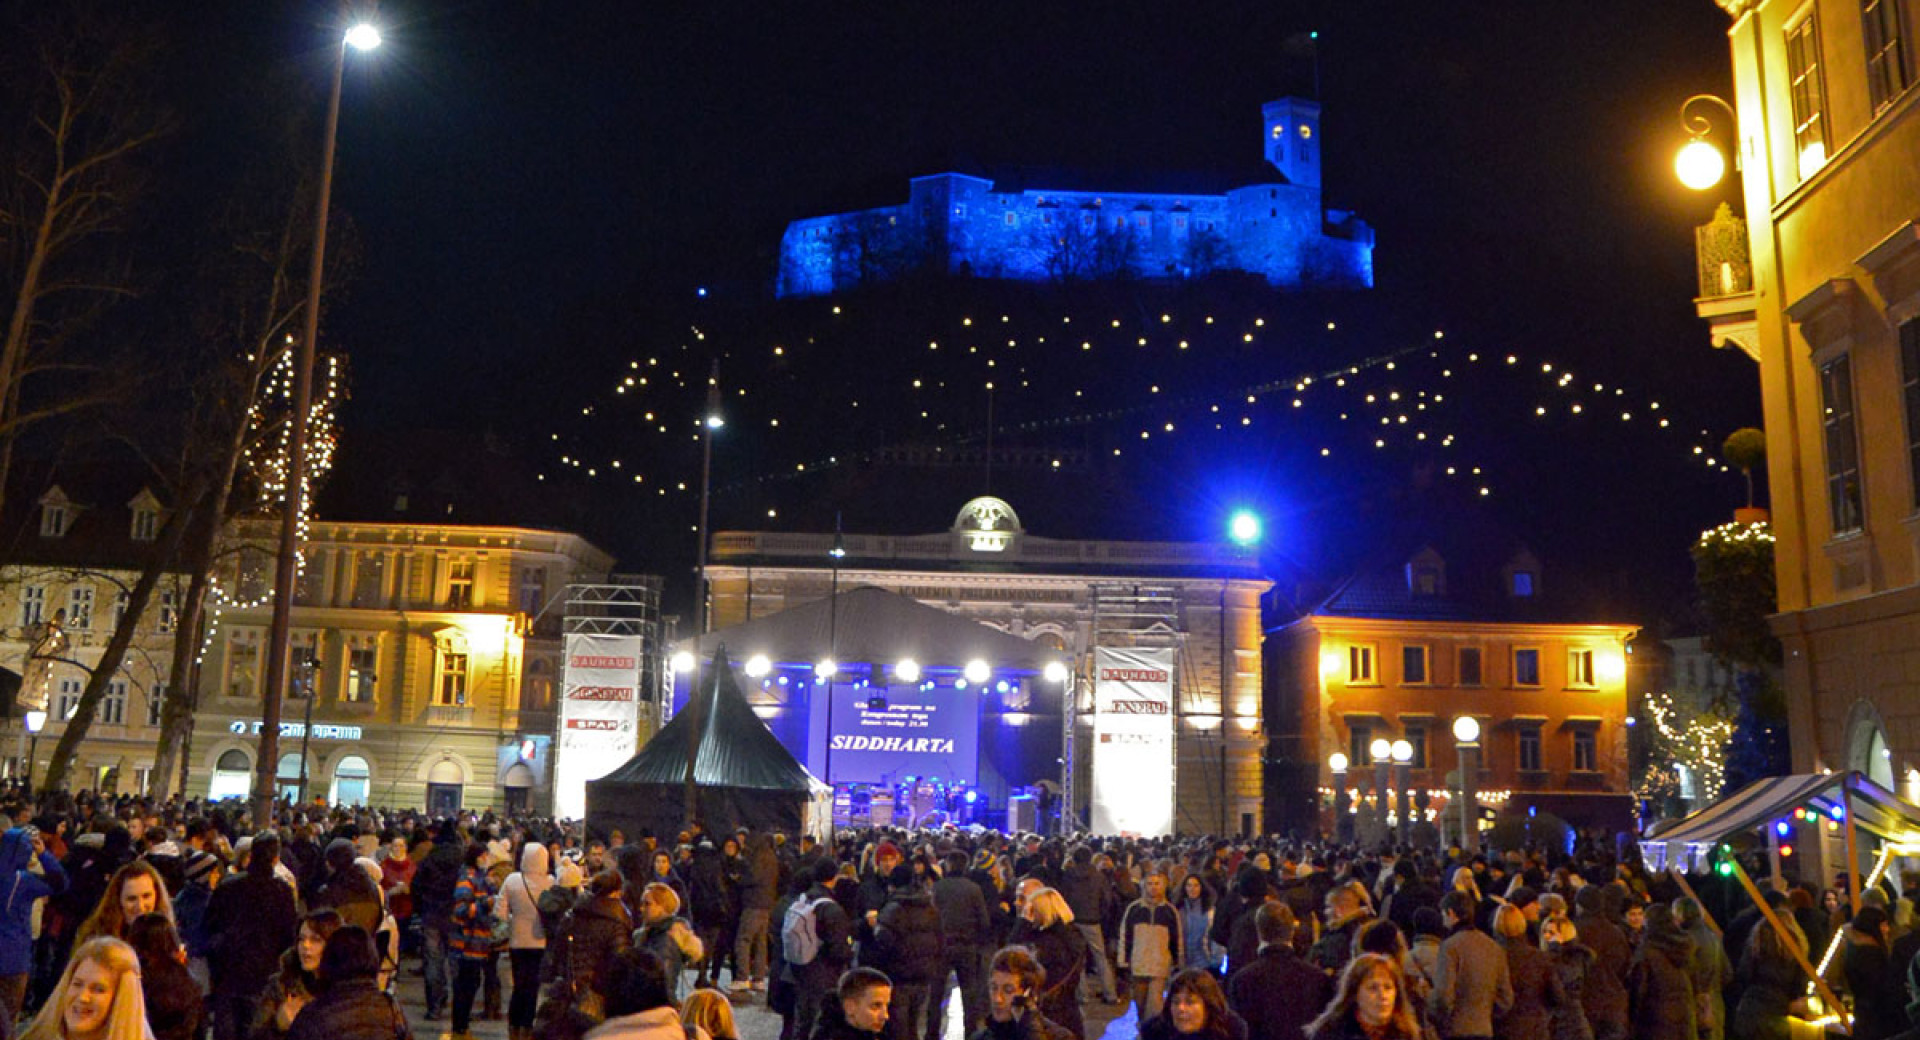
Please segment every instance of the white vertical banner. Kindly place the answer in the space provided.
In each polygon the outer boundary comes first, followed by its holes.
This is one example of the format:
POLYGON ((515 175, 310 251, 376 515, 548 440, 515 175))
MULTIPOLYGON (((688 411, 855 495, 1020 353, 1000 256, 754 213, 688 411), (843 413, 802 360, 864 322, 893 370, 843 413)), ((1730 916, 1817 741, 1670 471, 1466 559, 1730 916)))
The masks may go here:
POLYGON ((1122 834, 1152 837, 1172 834, 1174 813, 1174 737, 1173 692, 1174 650, 1168 649, 1095 648, 1093 743, 1090 809, 1092 831, 1097 834, 1122 834))
POLYGON ((561 818, 579 819, 585 815, 585 784, 602 777, 630 759, 637 752, 638 708, 644 638, 638 635, 567 634, 564 638, 565 655, 558 739, 555 756, 555 812, 561 818))

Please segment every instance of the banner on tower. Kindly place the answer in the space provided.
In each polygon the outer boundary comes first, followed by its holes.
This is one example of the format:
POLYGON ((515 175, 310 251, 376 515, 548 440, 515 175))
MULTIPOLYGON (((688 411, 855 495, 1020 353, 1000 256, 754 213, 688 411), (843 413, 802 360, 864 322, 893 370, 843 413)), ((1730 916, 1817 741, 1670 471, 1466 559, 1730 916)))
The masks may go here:
POLYGON ((1161 836, 1173 833, 1175 767, 1173 681, 1175 653, 1172 649, 1095 648, 1091 821, 1092 833, 1161 836))
POLYGON ((555 758, 555 815, 562 819, 579 819, 585 816, 585 783, 601 778, 631 758, 637 751, 638 717, 644 636, 575 634, 566 634, 558 737, 555 758))

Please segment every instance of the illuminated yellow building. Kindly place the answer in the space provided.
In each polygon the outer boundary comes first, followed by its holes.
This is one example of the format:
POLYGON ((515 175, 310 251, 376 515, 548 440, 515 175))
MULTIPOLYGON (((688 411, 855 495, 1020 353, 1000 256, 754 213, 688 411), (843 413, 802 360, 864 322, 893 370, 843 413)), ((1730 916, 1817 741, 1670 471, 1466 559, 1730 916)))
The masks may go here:
POLYGON ((1794 771, 1860 769, 1890 788, 1920 766, 1920 222, 1920 93, 1914 89, 1916 0, 1718 0, 1731 19, 1730 36, 1745 235, 1730 214, 1702 231, 1699 311, 1718 345, 1736 345, 1758 361, 1766 428, 1779 600, 1774 627, 1784 644, 1794 771))
MULTIPOLYGON (((295 687, 304 689, 305 660, 317 663, 306 755, 307 798, 391 807, 478 808, 544 804, 551 781, 551 739, 561 653, 558 599, 567 583, 604 578, 613 560, 573 534, 511 527, 315 522, 308 541, 292 621, 295 687)), ((225 610, 206 642, 190 761, 189 795, 222 797, 248 791, 257 758, 271 566, 271 528, 242 529, 240 547, 223 569, 223 584, 247 606, 225 610)), ((283 702, 279 776, 283 794, 298 790, 308 701, 296 695, 283 702)))

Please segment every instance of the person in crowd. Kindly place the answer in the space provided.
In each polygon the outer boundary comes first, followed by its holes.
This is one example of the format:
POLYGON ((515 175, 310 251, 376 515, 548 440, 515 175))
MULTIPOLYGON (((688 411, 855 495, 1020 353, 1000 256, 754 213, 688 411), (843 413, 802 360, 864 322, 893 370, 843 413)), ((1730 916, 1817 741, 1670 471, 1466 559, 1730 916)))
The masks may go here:
POLYGON ((1437 977, 1440 952, 1447 930, 1436 906, 1422 907, 1413 913, 1413 931, 1408 953, 1408 982, 1416 991, 1424 993, 1430 1003, 1434 981, 1437 977))
POLYGON ((1593 1032, 1585 1011, 1584 992, 1587 980, 1593 969, 1594 957, 1591 951, 1578 941, 1578 928, 1564 915, 1550 915, 1541 922, 1541 944, 1559 980, 1563 995, 1562 1001, 1551 1009, 1550 1037, 1554 1040, 1593 1040, 1593 1032))
POLYGON ((848 970, 840 976, 832 998, 824 1007, 809 1040, 882 1040, 886 1030, 891 1002, 891 982, 887 975, 874 968, 862 966, 848 970))
POLYGON ((1074 916, 1074 925, 1085 941, 1093 961, 1094 971, 1093 979, 1100 987, 1099 998, 1112 1005, 1118 999, 1115 970, 1108 957, 1106 935, 1102 923, 1115 897, 1108 875, 1095 867, 1093 848, 1083 844, 1074 848, 1062 870, 1058 889, 1074 916))
POLYGON ((1375 954, 1361 954, 1351 959, 1339 978, 1335 996, 1320 1016, 1307 1026, 1307 1040, 1423 1040, 1422 1027, 1405 992, 1404 979, 1391 959, 1375 954))
POLYGON ((687 965, 699 962, 706 952, 688 922, 678 915, 680 908, 677 896, 669 886, 658 883, 649 883, 643 888, 639 904, 640 913, 633 940, 635 946, 649 949, 667 969, 669 989, 676 998, 680 995, 681 975, 687 965))
POLYGON ((456 1040, 469 1038, 473 1004, 482 983, 482 972, 494 949, 494 893, 487 876, 492 854, 486 845, 475 842, 468 845, 463 857, 463 870, 454 890, 452 917, 457 929, 452 938, 452 953, 458 959, 453 984, 452 1027, 456 1040))
POLYGON ((698 989, 688 995, 681 1008, 681 1018, 690 1031, 696 1029, 703 1031, 714 1040, 740 1040, 731 1003, 725 995, 715 989, 698 989))
POLYGON ((1330 975, 1338 975, 1353 954, 1353 940, 1359 929, 1371 916, 1365 887, 1358 882, 1350 881, 1329 890, 1325 902, 1325 930, 1309 952, 1309 961, 1330 975))
POLYGON ((1450 931, 1441 947, 1432 1000, 1433 1021, 1442 1040, 1462 1040, 1494 1037, 1494 1020, 1512 1006, 1514 997, 1507 957, 1501 947, 1472 924, 1478 909, 1470 893, 1457 887, 1441 899, 1440 909, 1450 931))
POLYGON ((186 969, 187 953, 171 921, 161 914, 149 913, 136 918, 130 926, 128 941, 139 959, 141 984, 148 1021, 156 1040, 196 1040, 202 1030, 205 1004, 199 989, 186 969))
POLYGON ((1331 983, 1325 974, 1308 964, 1295 952, 1293 941, 1298 924, 1289 906, 1275 900, 1259 907, 1254 916, 1260 943, 1257 958, 1235 970, 1226 987, 1229 1006, 1248 1024, 1249 1040, 1303 1040, 1306 1028, 1326 1007, 1331 983))
POLYGON ((1135 1007, 1137 1020, 1143 1023, 1160 1013, 1166 986, 1172 975, 1182 967, 1183 938, 1181 915, 1166 899, 1169 879, 1165 873, 1155 870, 1142 883, 1143 895, 1124 910, 1117 935, 1119 969, 1128 975, 1130 998, 1135 1007))
POLYGON ((667 967, 647 949, 635 947, 619 951, 605 967, 606 991, 606 1019, 585 1035, 592 1040, 711 1040, 702 1029, 683 1023, 670 992, 667 967))
POLYGON ((1594 954, 1595 959, 1582 993, 1583 1003, 1595 1040, 1626 1040, 1629 1020, 1629 1003, 1625 984, 1633 953, 1623 931, 1605 911, 1604 886, 1590 884, 1580 889, 1574 899, 1573 921, 1583 944, 1594 954))
POLYGON ((542 1001, 536 1012, 535 1034, 545 1040, 575 1040, 605 1019, 606 969, 616 956, 633 945, 634 923, 622 894, 623 880, 617 870, 607 869, 592 877, 581 900, 564 916, 542 966, 544 989, 542 1001))
POLYGON ((665 849, 656 849, 651 856, 651 871, 647 878, 647 883, 660 883, 669 885, 681 899, 683 906, 691 906, 690 891, 685 880, 674 864, 673 854, 665 849))
POLYGON ((77 945, 48 1001, 20 1035, 22 1040, 155 1040, 147 1021, 137 953, 126 942, 107 936, 99 936, 77 945))
POLYGON ((920 1040, 927 1035, 933 987, 944 980, 947 970, 944 928, 925 877, 904 863, 896 867, 890 879, 892 896, 874 921, 871 944, 862 944, 861 963, 884 970, 892 983, 888 1028, 890 1040, 920 1040))
POLYGON ((0 1012, 7 1024, 17 1021, 25 1007, 29 978, 33 967, 34 941, 33 930, 35 901, 60 895, 67 889, 67 876, 58 859, 49 852, 39 829, 15 827, 0 835, 0 877, 8 890, 0 914, 0 1012), (37 864, 39 874, 30 869, 37 864))
POLYGON ((554 884, 548 862, 549 850, 539 842, 529 841, 522 850, 519 871, 509 875, 503 884, 500 896, 509 925, 509 954, 512 988, 508 1009, 509 1040, 531 1040, 538 996, 540 970, 547 943, 547 936, 539 906, 540 897, 554 884))
POLYGON ((277 832, 268 830, 253 837, 246 871, 229 876, 215 890, 207 907, 208 958, 212 987, 210 999, 215 1040, 242 1040, 283 952, 294 942, 298 921, 294 892, 275 875, 281 845, 277 832))
POLYGON ((103 935, 125 940, 132 920, 143 914, 156 912, 163 914, 169 921, 173 920, 172 904, 163 880, 157 869, 144 860, 132 860, 114 873, 99 904, 81 925, 76 936, 76 943, 83 943, 92 938, 103 935))
POLYGON ((1212 944, 1207 937, 1211 929, 1214 906, 1213 892, 1199 873, 1189 873, 1181 880, 1176 908, 1181 917, 1181 932, 1183 940, 1182 964, 1218 971, 1222 950, 1212 944))
POLYGON ((412 857, 408 837, 396 832, 385 844, 385 855, 379 860, 381 871, 380 886, 385 896, 388 912, 393 917, 403 936, 410 934, 413 914, 412 884, 420 862, 412 857))
POLYGON ((988 986, 990 1004, 984 1023, 970 1035, 970 1040, 1072 1040, 1072 1035, 1064 1027, 1052 1022, 1038 1009, 1036 996, 1045 985, 1045 971, 1038 961, 1023 947, 1008 947, 996 952, 990 965, 988 986))
POLYGON ((1164 1010, 1142 1022, 1139 1031, 1140 1040, 1248 1040, 1248 1024, 1229 1007, 1219 984, 1212 972, 1199 968, 1188 968, 1175 973, 1166 985, 1164 1010))
POLYGON ((369 935, 378 930, 383 913, 383 903, 378 885, 355 862, 357 856, 354 841, 340 836, 326 845, 321 869, 305 900, 308 908, 331 908, 339 912, 345 924, 359 927, 369 935))
POLYGON ((1878 906, 1866 905, 1851 920, 1846 934, 1842 965, 1846 987, 1853 997, 1853 1037, 1857 1040, 1884 1040, 1906 1029, 1906 965, 1893 966, 1889 954, 1891 924, 1887 911, 1878 906))
POLYGON ((1697 1004, 1690 973, 1694 942, 1678 928, 1667 905, 1656 904, 1645 909, 1645 933, 1629 971, 1627 986, 1632 1017, 1632 1034, 1635 1040, 1697 1040, 1699 1029, 1697 1004))
POLYGON ((1040 886, 1028 897, 1024 914, 1025 944, 1029 946, 1046 973, 1046 986, 1037 996, 1037 1006, 1044 1016, 1077 1037, 1084 1037, 1086 1031, 1078 994, 1087 953, 1085 940, 1074 926, 1071 912, 1058 890, 1040 886))
MULTIPOLYGON (((689 917, 705 948, 714 951, 725 949, 721 942, 728 929, 729 887, 721 854, 709 841, 693 845, 680 873, 689 898, 689 917)), ((702 987, 720 984, 719 972, 724 959, 717 955, 705 959, 700 968, 697 984, 702 987)), ((830 858, 823 861, 833 866, 830 858)))
POLYGON ((1499 1034, 1506 1040, 1550 1040, 1553 1011, 1565 1001, 1565 994, 1552 962, 1528 937, 1529 922, 1521 909, 1510 903, 1499 907, 1494 916, 1494 928, 1497 940, 1505 950, 1513 998, 1511 1006, 1499 1020, 1499 1034))
POLYGON ((1421 876, 1411 858, 1399 858, 1393 866, 1394 887, 1383 905, 1382 914, 1399 926, 1406 935, 1415 935, 1415 916, 1421 908, 1437 908, 1440 895, 1437 887, 1421 876))
POLYGON ((284 1040, 297 1016, 319 992, 318 972, 327 939, 343 925, 337 911, 324 909, 310 912, 302 918, 294 945, 280 955, 278 971, 268 985, 260 1003, 256 1019, 247 1035, 250 1040, 284 1040))
POLYGON ((767 988, 768 954, 771 908, 779 889, 779 864, 770 832, 761 831, 749 835, 743 851, 744 866, 738 894, 740 911, 734 945, 735 974, 732 988, 764 992, 767 988))
POLYGON ((1810 955, 1804 937, 1791 919, 1783 919, 1786 936, 1770 926, 1755 928, 1748 935, 1746 951, 1740 959, 1736 974, 1740 985, 1740 996, 1733 1015, 1730 1034, 1743 1040, 1788 1040, 1790 1033, 1788 1017, 1806 1012, 1805 977, 1799 966, 1799 959, 1810 955))
POLYGON ((296 1016, 286 1040, 410 1040, 411 1032, 404 1014, 396 1001, 377 986, 381 960, 370 935, 358 925, 345 924, 325 939, 317 970, 317 993, 306 1007, 296 1016))
POLYGON ((462 873, 466 847, 455 820, 445 819, 438 824, 429 847, 416 869, 413 883, 414 907, 420 923, 424 980, 426 1021, 432 1022, 441 1018, 447 1008, 453 962, 449 956, 457 929, 453 920, 454 894, 462 873))
POLYGON ((1701 1040, 1726 1040, 1726 1009, 1723 992, 1732 979, 1732 969, 1719 936, 1708 921, 1700 903, 1692 897, 1682 897, 1672 903, 1671 910, 1678 926, 1693 941, 1694 950, 1689 969, 1698 1004, 1697 1013, 1701 1026, 1701 1040))
POLYGON ((831 999, 839 979, 854 960, 854 923, 844 907, 834 898, 831 886, 839 871, 830 855, 815 860, 807 889, 782 920, 783 956, 795 980, 796 996, 792 1036, 798 1040, 811 1037, 831 999), (812 947, 804 951, 799 948, 803 943, 812 947), (795 960, 806 953, 810 959, 795 960))
POLYGON ((987 957, 994 941, 992 923, 984 893, 967 872, 966 854, 954 851, 945 857, 941 877, 932 884, 932 899, 940 919, 947 967, 934 991, 924 1040, 939 1040, 944 1035, 944 1012, 947 1002, 946 974, 950 972, 960 992, 965 1036, 978 1032, 987 1015, 987 957))

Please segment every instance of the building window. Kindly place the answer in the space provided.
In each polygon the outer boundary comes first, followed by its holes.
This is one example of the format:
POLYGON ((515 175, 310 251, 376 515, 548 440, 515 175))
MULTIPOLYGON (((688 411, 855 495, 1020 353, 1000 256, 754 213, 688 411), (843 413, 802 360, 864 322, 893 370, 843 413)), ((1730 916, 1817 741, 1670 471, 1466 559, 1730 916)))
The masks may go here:
POLYGON ((1597 753, 1596 732, 1591 729, 1580 729, 1573 732, 1573 770, 1579 772, 1597 772, 1597 753))
POLYGON ((1832 532, 1836 535, 1859 530, 1863 518, 1862 491, 1855 426, 1850 356, 1843 354, 1821 368, 1821 380, 1828 492, 1832 532))
POLYGON ((1534 574, 1530 571, 1516 570, 1511 574, 1511 595, 1515 598, 1531 598, 1535 592, 1534 574))
POLYGON ((1411 769, 1424 769, 1428 767, 1427 746, 1427 729, 1423 726, 1414 726, 1410 725, 1405 728, 1405 738, 1412 747, 1412 755, 1409 765, 1411 769))
POLYGON ((1482 649, 1477 647, 1463 647, 1459 649, 1458 664, 1458 684, 1462 686, 1479 686, 1483 684, 1482 649))
POLYGON ((256 697, 261 653, 257 633, 249 632, 235 632, 230 634, 228 642, 226 691, 229 697, 244 699, 256 697))
POLYGON ((1824 88, 1820 57, 1817 19, 1810 6, 1806 17, 1786 29, 1785 36, 1796 159, 1799 176, 1804 179, 1823 166, 1827 158, 1824 113, 1824 88))
POLYGON ((177 629, 179 616, 179 593, 171 588, 160 592, 159 632, 164 633, 172 633, 177 629))
POLYGON ((96 717, 97 721, 105 725, 124 725, 125 721, 128 695, 128 684, 125 679, 109 681, 106 694, 100 702, 96 717))
POLYGON ((441 656, 436 695, 436 705, 449 707, 464 707, 467 703, 469 658, 467 653, 443 652, 441 656))
POLYGON ((348 671, 344 698, 351 703, 373 703, 375 698, 377 655, 377 646, 368 643, 354 645, 349 650, 348 671))
POLYGON ((369 552, 361 555, 356 566, 352 606, 359 608, 379 607, 381 603, 385 565, 385 558, 381 554, 369 552))
POLYGON ((1424 645, 1407 645, 1402 648, 1403 662, 1402 684, 1411 685, 1426 685, 1429 681, 1429 648, 1424 645))
POLYGON ((1914 508, 1920 512, 1920 317, 1903 322, 1899 329, 1900 351, 1910 472, 1914 508))
POLYGON ((474 580, 475 566, 472 560, 454 560, 450 565, 447 605, 447 609, 457 611, 471 610, 474 599, 474 580))
POLYGON ((1594 659, 1594 651, 1590 649, 1570 649, 1568 661, 1568 686, 1586 688, 1595 686, 1594 659))
POLYGON ((67 531, 69 514, 65 504, 49 504, 42 508, 40 535, 44 537, 61 538, 67 531))
POLYGON ((295 633, 290 638, 289 656, 290 672, 290 695, 296 699, 310 699, 315 695, 320 669, 320 659, 318 645, 318 633, 295 633))
POLYGON ((1908 82, 1899 5, 1895 0, 1862 0, 1863 35, 1866 51, 1867 75, 1873 109, 1877 113, 1905 88, 1908 82))
POLYGON ((114 608, 114 625, 116 629, 123 623, 130 603, 130 591, 123 588, 116 592, 114 608))
POLYGON ((1016 228, 1018 225, 1018 216, 1013 212, 1009 211, 1004 216, 1004 223, 1007 228, 1016 228))
POLYGON ((1349 722, 1350 736, 1349 761, 1352 767, 1370 766, 1373 762, 1371 749, 1372 731, 1371 724, 1366 722, 1349 722))
POLYGON ((146 701, 147 705, 147 725, 152 728, 161 727, 165 699, 167 692, 167 686, 162 683, 156 683, 149 688, 146 701))
POLYGON ((545 608, 545 570, 539 567, 523 567, 520 572, 519 597, 519 611, 531 618, 539 616, 545 608))
POLYGON ((967 215, 967 206, 963 203, 954 205, 954 216, 958 219, 964 219, 967 215))
POLYGON ((1440 591, 1440 573, 1435 567, 1416 567, 1411 569, 1410 582, 1410 591, 1415 597, 1430 598, 1438 596, 1440 591))
POLYGON ((134 541, 154 541, 157 535, 158 515, 156 511, 148 509, 135 510, 133 516, 131 536, 134 541))
POLYGON ((1540 686, 1540 651, 1536 648, 1514 649, 1513 656, 1513 685, 1521 687, 1536 687, 1540 686))
POLYGON ((1376 682, 1374 664, 1374 648, 1370 645, 1351 645, 1349 649, 1349 684, 1370 684, 1376 682))
POLYGON ((91 629, 91 619, 94 602, 94 589, 89 585, 76 585, 70 588, 67 621, 68 627, 79 630, 91 629))
POLYGON ((46 587, 41 585, 22 586, 20 604, 20 624, 24 629, 42 624, 45 615, 46 595, 46 587))
POLYGON ((1541 733, 1537 726, 1528 725, 1518 729, 1518 767, 1521 772, 1542 772, 1541 733))
POLYGON ((1177 233, 1183 233, 1188 230, 1189 218, 1187 214, 1181 213, 1175 213, 1172 218, 1172 229, 1177 233))
POLYGON ((84 688, 83 682, 76 678, 62 678, 59 683, 56 705, 56 718, 64 721, 72 718, 76 711, 84 688))

